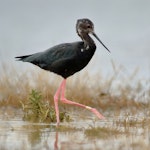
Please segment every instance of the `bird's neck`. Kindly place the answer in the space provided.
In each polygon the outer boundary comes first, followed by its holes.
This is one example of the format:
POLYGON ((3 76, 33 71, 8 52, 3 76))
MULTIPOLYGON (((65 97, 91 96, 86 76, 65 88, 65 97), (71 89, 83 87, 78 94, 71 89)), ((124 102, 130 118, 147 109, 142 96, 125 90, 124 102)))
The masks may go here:
POLYGON ((89 35, 90 34, 84 33, 83 32, 80 36, 84 43, 85 50, 86 49, 93 47, 97 47, 96 46, 93 40, 89 35))

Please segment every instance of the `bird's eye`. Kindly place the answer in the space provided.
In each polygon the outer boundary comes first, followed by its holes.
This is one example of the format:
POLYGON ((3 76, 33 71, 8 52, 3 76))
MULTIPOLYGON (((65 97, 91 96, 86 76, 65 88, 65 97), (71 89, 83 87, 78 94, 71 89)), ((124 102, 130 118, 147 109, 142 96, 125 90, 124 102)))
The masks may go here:
POLYGON ((91 26, 89 25, 87 25, 87 28, 91 28, 91 26))

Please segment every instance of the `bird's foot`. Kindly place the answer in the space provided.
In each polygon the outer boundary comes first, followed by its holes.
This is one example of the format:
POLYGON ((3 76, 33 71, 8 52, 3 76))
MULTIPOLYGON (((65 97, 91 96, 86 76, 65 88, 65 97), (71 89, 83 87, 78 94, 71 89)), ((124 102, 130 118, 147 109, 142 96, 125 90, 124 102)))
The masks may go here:
POLYGON ((88 109, 94 113, 99 119, 105 119, 105 117, 101 114, 94 108, 92 108, 88 106, 86 106, 86 109, 88 109))
POLYGON ((105 119, 105 117, 101 114, 94 108, 92 108, 91 111, 100 119, 105 119))
POLYGON ((56 127, 58 127, 60 122, 57 122, 56 125, 56 127))

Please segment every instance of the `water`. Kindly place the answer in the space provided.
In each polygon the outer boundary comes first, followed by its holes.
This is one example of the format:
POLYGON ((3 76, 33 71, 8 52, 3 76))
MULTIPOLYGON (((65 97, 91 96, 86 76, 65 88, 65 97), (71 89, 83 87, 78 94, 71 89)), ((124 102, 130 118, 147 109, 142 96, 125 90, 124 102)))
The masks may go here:
POLYGON ((32 149, 41 150, 39 149, 46 150, 50 149, 59 150, 71 150, 84 149, 89 150, 94 149, 103 149, 108 150, 113 149, 117 150, 124 149, 122 150, 131 149, 137 150, 139 149, 148 150, 150 143, 150 128, 149 124, 145 123, 138 123, 143 117, 137 117, 133 116, 127 117, 131 120, 136 120, 136 124, 134 126, 128 123, 124 127, 123 123, 124 117, 108 117, 107 120, 87 119, 80 118, 77 115, 72 122, 66 123, 68 122, 61 123, 59 129, 56 128, 55 123, 51 124, 45 123, 35 123, 23 121, 21 115, 17 111, 14 111, 18 114, 9 114, 11 110, 10 108, 8 113, 6 110, 4 115, 0 115, 0 149, 7 150, 11 149, 14 150, 25 149, 23 150, 29 149, 28 150, 32 149), (95 129, 100 127, 96 132, 91 129, 95 129), (117 133, 118 130, 121 133, 117 133))

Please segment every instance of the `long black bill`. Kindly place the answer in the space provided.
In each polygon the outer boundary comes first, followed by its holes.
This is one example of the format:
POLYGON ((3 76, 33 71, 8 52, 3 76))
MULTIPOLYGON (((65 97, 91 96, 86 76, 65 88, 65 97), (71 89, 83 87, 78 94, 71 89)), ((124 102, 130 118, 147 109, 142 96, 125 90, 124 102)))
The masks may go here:
POLYGON ((92 32, 93 36, 105 47, 105 49, 109 51, 110 53, 110 51, 102 42, 94 32, 92 32))

